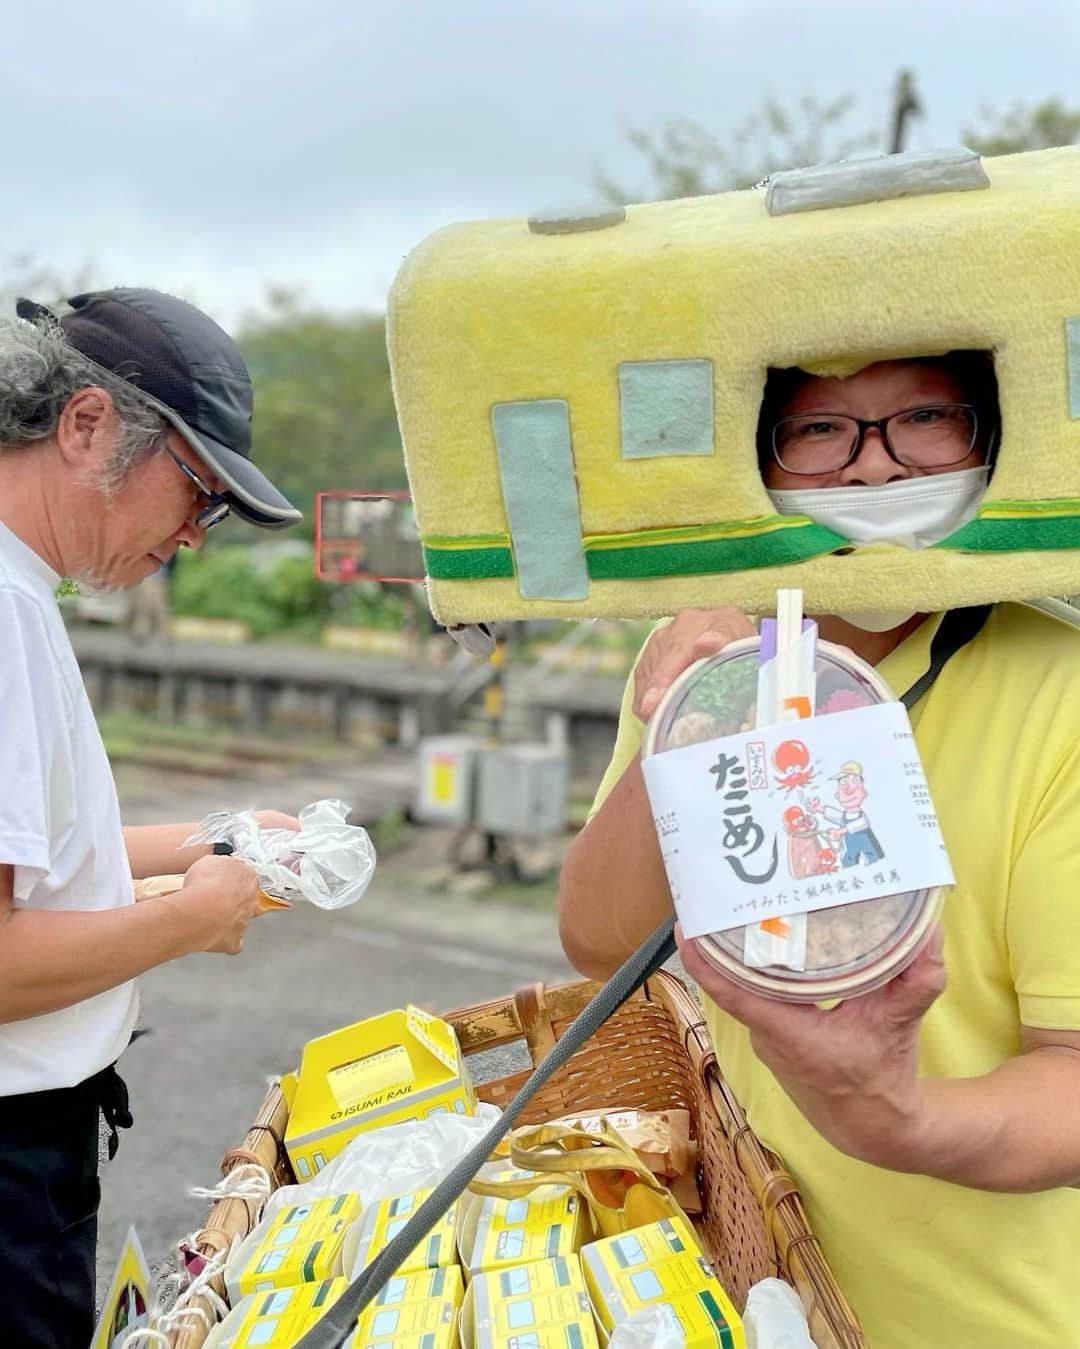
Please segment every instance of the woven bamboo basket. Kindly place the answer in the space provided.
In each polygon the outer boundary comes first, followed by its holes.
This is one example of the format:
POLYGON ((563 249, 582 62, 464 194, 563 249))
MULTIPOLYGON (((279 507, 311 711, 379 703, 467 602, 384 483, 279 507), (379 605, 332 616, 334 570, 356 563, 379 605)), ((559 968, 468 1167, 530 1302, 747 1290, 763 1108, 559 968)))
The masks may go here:
MULTIPOLYGON (((518 1123, 538 1123, 577 1111, 600 1108, 689 1109, 699 1146, 702 1214, 694 1220, 718 1278, 740 1308, 752 1283, 769 1276, 784 1278, 800 1293, 818 1349, 868 1349, 853 1311, 842 1294, 809 1225, 797 1187, 779 1159, 758 1141, 718 1068, 699 1005, 678 979, 662 971, 647 982, 533 1098, 518 1123)), ((557 986, 534 985, 508 997, 449 1013, 465 1055, 524 1041, 534 1065, 541 1060, 598 988, 585 981, 557 986)), ((242 1145, 225 1154, 222 1175, 245 1162, 258 1162, 281 1184, 294 1182, 282 1142, 288 1110, 277 1086, 271 1088, 242 1145)), ((214 1205, 196 1245, 207 1256, 227 1247, 233 1235, 246 1236, 257 1217, 248 1201, 227 1198, 214 1205)), ((504 1107, 527 1077, 526 1070, 476 1085, 481 1099, 504 1107)), ((172 1349, 200 1349, 208 1333, 196 1319, 170 1337, 172 1349)))

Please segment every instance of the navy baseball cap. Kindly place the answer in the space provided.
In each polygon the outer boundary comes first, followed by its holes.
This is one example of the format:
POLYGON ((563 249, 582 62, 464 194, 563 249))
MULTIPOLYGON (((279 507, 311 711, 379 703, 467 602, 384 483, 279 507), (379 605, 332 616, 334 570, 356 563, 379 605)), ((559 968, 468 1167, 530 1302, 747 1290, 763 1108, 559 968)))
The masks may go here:
POLYGON ((133 385, 182 436, 194 452, 226 485, 225 497, 236 514, 258 527, 280 529, 301 521, 302 515, 251 460, 252 391, 248 369, 235 342, 204 312, 175 297, 152 289, 120 288, 77 295, 66 301, 72 311, 59 316, 31 300, 18 300, 17 315, 32 322, 48 320, 59 324, 69 342, 95 365, 133 385))

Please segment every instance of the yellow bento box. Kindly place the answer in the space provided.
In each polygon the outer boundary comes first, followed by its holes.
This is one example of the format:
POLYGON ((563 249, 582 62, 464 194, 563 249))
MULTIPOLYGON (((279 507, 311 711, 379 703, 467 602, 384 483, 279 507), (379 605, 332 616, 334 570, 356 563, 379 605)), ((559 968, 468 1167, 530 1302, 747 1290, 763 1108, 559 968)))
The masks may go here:
POLYGON ((483 1273, 473 1278, 466 1293, 461 1322, 461 1349, 532 1349, 598 1349, 597 1333, 578 1257, 570 1256, 483 1273))
MULTIPOLYGON (((391 1241, 431 1193, 431 1188, 382 1200, 367 1209, 346 1235, 343 1256, 343 1267, 354 1279, 391 1241)), ((397 1267, 397 1274, 407 1274, 455 1264, 457 1260, 456 1229, 458 1205, 454 1203, 397 1267)))
POLYGON ((470 1115, 476 1111, 476 1095, 452 1026, 412 1005, 368 1019, 312 1040, 305 1046, 299 1072, 282 1077, 282 1091, 290 1105, 285 1145, 297 1179, 304 1181, 320 1170, 356 1133, 447 1112, 470 1115))
POLYGON ((398 1349, 458 1349, 458 1319, 464 1291, 462 1273, 458 1266, 452 1265, 412 1274, 394 1276, 380 1291, 376 1298, 360 1315, 357 1330, 350 1341, 350 1349, 372 1349, 376 1346, 394 1346, 398 1349))
POLYGON ((745 1337, 739 1315, 709 1267, 687 1220, 673 1217, 585 1245, 581 1254, 582 1269, 594 1313, 605 1336, 634 1313, 655 1305, 667 1306, 667 1314, 680 1325, 686 1349, 745 1349, 745 1337))
MULTIPOLYGON (((576 1254, 591 1234, 586 1207, 578 1195, 564 1185, 542 1185, 527 1197, 505 1198, 467 1193, 461 1201, 458 1223, 458 1247, 462 1266, 470 1277, 480 1273, 538 1261, 565 1258, 576 1254)), ((507 1177, 527 1173, 503 1172, 507 1177)))
POLYGON ((241 1299, 223 1322, 212 1330, 206 1341, 205 1349, 271 1349, 290 1349, 303 1334, 323 1316, 348 1287, 344 1278, 334 1278, 261 1293, 250 1294, 241 1299))
POLYGON ((265 1224, 260 1237, 239 1264, 226 1265, 225 1279, 230 1301, 234 1306, 242 1297, 336 1277, 342 1273, 342 1248, 347 1229, 360 1214, 361 1198, 354 1193, 314 1199, 305 1204, 295 1204, 282 1208, 265 1224))

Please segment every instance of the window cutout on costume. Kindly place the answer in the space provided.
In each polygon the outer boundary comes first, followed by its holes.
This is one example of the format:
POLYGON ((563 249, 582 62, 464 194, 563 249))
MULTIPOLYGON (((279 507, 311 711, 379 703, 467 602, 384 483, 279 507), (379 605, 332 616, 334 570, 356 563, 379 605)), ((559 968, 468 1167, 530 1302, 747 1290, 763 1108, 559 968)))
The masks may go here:
POLYGON ((619 366, 619 386, 621 429, 621 451, 623 459, 710 455, 714 454, 713 423, 713 365, 709 360, 626 361, 619 366))
POLYGON ((564 400, 550 399, 496 404, 491 411, 502 488, 521 596, 526 599, 557 600, 580 600, 587 597, 589 586, 582 540, 568 407, 564 400))
POLYGON ((1072 419, 1080 419, 1080 316, 1066 319, 1066 342, 1070 415, 1072 419))

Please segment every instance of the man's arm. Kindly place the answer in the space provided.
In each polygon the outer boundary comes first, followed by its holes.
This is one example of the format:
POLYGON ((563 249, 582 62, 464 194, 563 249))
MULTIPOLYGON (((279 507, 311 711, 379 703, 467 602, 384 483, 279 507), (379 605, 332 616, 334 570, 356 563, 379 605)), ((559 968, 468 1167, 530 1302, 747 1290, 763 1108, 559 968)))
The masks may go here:
POLYGON ((754 1053, 770 1070, 806 1119, 836 1148, 865 1162, 894 1171, 922 1174, 977 1189, 1021 1193, 1080 1184, 1080 1032, 1024 1030, 1023 1052, 987 1074, 968 1078, 919 1078, 918 1033, 923 1016, 946 985, 939 932, 937 940, 902 973, 880 990, 846 1001, 830 1011, 773 1001, 738 987, 707 964, 692 941, 679 940, 686 971, 723 1010, 749 1027, 754 1053))
POLYGON ((643 779, 639 755, 635 756, 599 810, 571 845, 564 862, 559 889, 559 928, 562 945, 569 961, 586 976, 600 980, 609 976, 659 925, 672 909, 672 902, 643 779))
MULTIPOLYGON (((210 854, 211 850, 207 845, 196 845, 185 848, 182 843, 200 826, 196 822, 125 827, 123 831, 125 846, 133 878, 139 880, 153 876, 186 872, 197 860, 210 854)), ((255 813, 262 828, 299 828, 299 822, 293 817, 280 812, 269 810, 255 813)))
POLYGON ((568 851, 560 878, 559 907, 560 937, 568 959, 582 973, 597 980, 608 976, 671 914, 672 902, 637 752, 644 724, 673 680, 693 662, 755 632, 751 622, 738 610, 727 608, 714 610, 687 610, 651 635, 638 660, 624 698, 613 764, 624 761, 627 765, 606 797, 600 794, 603 803, 568 851))
POLYGON ((124 827, 123 834, 125 847, 133 878, 139 880, 152 876, 183 872, 199 858, 210 854, 210 847, 203 845, 184 848, 183 843, 198 827, 197 822, 124 827))
POLYGON ((959 1079, 925 1079, 921 1082, 914 1130, 910 1139, 899 1141, 898 1157, 905 1165, 893 1169, 913 1170, 979 1189, 1024 1193, 1065 1186, 1080 1186, 1080 1032, 1038 1030, 1024 1027, 1022 1053, 985 1076, 959 1079))
POLYGON ((200 951, 238 952, 247 923, 257 910, 258 884, 254 871, 232 857, 207 857, 189 870, 183 889, 176 894, 106 911, 41 911, 13 906, 13 866, 0 864, 0 1025, 67 1007, 123 983, 153 967, 180 956, 200 951))

